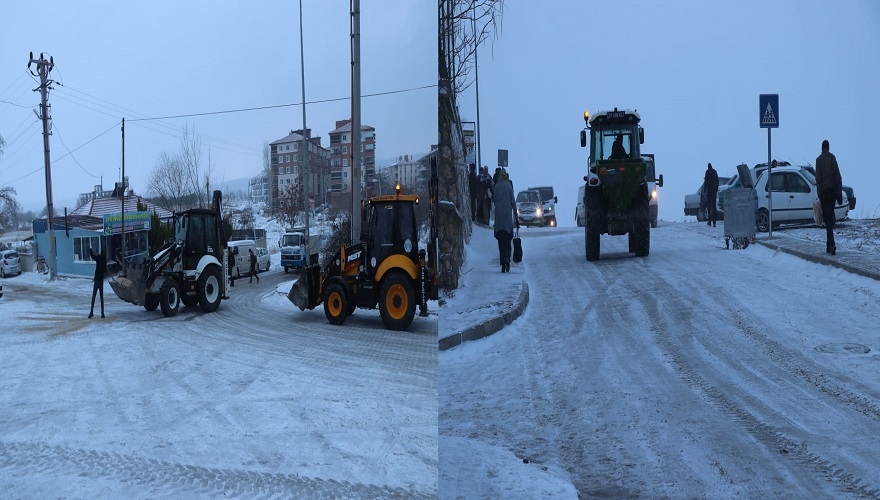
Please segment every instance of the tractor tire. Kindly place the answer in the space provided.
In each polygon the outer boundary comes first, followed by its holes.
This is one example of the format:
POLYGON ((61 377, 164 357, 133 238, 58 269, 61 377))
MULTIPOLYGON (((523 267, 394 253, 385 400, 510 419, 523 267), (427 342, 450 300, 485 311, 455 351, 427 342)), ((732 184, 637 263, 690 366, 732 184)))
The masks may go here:
POLYGON ((408 329, 413 320, 415 314, 416 298, 412 281, 403 271, 392 271, 382 281, 379 298, 379 309, 383 322, 388 329, 402 331, 408 329))
POLYGON ((628 253, 635 253, 637 248, 636 237, 636 229, 635 231, 636 224, 633 224, 633 228, 627 233, 628 243, 628 253))
POLYGON ((759 211, 757 221, 756 228, 758 232, 769 232, 770 226, 769 214, 768 210, 762 208, 759 211))
POLYGON ((323 299, 325 315, 330 323, 334 325, 342 325, 347 317, 349 308, 347 294, 343 285, 337 282, 331 282, 326 287, 323 299))
POLYGON ((172 317, 177 314, 180 304, 180 291, 177 283, 174 279, 168 278, 164 280, 159 293, 159 304, 163 313, 167 317, 172 317))
POLYGON ((204 312, 213 312, 217 310, 220 304, 222 297, 221 288, 220 269, 216 266, 210 265, 200 274, 197 284, 197 290, 198 302, 204 312))
POLYGON ((654 216, 651 220, 650 224, 651 228, 657 228, 658 226, 658 220, 656 216, 654 216))
POLYGON ((145 310, 150 311, 150 312, 154 311, 158 308, 159 304, 159 298, 156 294, 148 293, 145 296, 145 302, 144 306, 145 310))
POLYGON ((185 307, 193 308, 199 304, 198 297, 190 296, 185 294, 181 294, 181 301, 185 307))
POLYGON ((634 240, 635 246, 635 255, 638 257, 648 257, 650 250, 650 221, 646 213, 645 215, 647 216, 637 219, 634 225, 634 230, 635 236, 634 240))
POLYGON ((585 252, 587 261, 595 261, 599 259, 600 249, 600 234, 596 228, 594 223, 591 223, 589 217, 587 217, 585 231, 585 252))

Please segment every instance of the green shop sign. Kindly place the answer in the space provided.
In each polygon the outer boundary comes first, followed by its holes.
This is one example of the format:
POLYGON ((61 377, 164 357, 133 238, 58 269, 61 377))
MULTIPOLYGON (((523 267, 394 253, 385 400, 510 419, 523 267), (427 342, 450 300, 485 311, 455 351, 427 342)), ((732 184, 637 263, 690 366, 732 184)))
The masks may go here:
MULTIPOLYGON (((146 211, 135 211, 133 212, 125 212, 124 216, 125 220, 125 224, 124 228, 125 232, 148 231, 150 228, 150 212, 146 211)), ((113 214, 107 214, 103 216, 104 232, 105 235, 121 234, 123 225, 122 226, 123 213, 115 213, 113 214)))

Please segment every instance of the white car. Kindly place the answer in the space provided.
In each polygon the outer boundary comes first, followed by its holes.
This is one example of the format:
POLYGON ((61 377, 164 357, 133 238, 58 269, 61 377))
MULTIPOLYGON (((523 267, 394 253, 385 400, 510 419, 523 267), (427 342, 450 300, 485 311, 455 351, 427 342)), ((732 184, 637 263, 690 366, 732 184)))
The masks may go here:
POLYGON ((20 258, 15 250, 4 250, 0 252, 0 279, 10 275, 20 275, 22 271, 21 266, 20 258))
POLYGON ((585 207, 584 202, 585 186, 579 186, 576 210, 576 225, 579 227, 585 227, 585 207))
POLYGON ((257 269, 264 272, 269 270, 270 264, 270 256, 268 250, 265 248, 257 248, 256 252, 257 256, 257 269))
MULTIPOLYGON (((814 223, 813 203, 818 197, 815 177, 808 171, 800 167, 793 166, 775 167, 770 175, 762 175, 757 179, 756 186, 758 207, 757 222, 757 231, 766 233, 770 228, 770 212, 768 208, 772 196, 772 219, 773 227, 783 224, 814 223)), ((845 191, 842 195, 842 203, 835 205, 835 220, 842 220, 848 215, 849 204, 845 191)))

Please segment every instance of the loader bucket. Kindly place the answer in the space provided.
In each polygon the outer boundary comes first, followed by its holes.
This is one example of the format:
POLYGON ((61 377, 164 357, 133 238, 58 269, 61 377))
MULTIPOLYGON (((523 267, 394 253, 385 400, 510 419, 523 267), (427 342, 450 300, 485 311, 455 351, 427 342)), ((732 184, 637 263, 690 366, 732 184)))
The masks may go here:
POLYGON ((301 310, 313 309, 319 304, 320 288, 320 266, 307 266, 303 268, 300 276, 292 286, 287 296, 289 300, 301 310))
POLYGON ((122 300, 137 305, 144 305, 145 301, 146 285, 149 264, 143 256, 126 261, 122 272, 117 276, 111 279, 109 283, 114 292, 122 300))

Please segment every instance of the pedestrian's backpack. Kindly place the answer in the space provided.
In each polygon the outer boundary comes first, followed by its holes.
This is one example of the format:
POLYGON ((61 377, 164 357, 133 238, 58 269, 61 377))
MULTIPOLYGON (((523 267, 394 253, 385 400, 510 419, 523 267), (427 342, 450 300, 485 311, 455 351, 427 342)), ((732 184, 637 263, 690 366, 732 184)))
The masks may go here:
POLYGON ((513 240, 513 260, 515 263, 519 263, 522 261, 523 255, 521 240, 519 236, 519 228, 516 227, 513 240))

